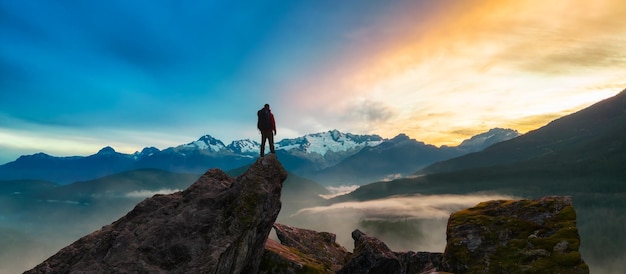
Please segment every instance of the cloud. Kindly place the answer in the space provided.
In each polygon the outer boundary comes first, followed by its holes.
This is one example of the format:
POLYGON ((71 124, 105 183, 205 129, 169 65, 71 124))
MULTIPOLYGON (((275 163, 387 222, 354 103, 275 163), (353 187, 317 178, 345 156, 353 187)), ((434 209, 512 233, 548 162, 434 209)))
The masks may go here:
POLYGON ((126 197, 131 198, 146 198, 151 197, 157 194, 170 194, 175 192, 182 191, 183 190, 177 189, 161 189, 156 191, 152 190, 139 190, 130 192, 125 195, 126 197))
MULTIPOLYGON (((397 36, 395 43, 389 43, 386 50, 371 53, 347 79, 352 82, 345 85, 359 91, 361 96, 393 106, 394 115, 386 119, 384 125, 372 124, 370 131, 383 136, 392 136, 398 132, 404 132, 416 139, 438 145, 445 144, 454 145, 471 136, 458 134, 462 132, 482 132, 494 127, 512 127, 516 120, 530 116, 550 118, 552 113, 569 114, 585 103, 591 103, 619 92, 623 87, 597 89, 610 83, 622 83, 626 65, 626 56, 621 49, 626 46, 626 26, 618 20, 626 7, 619 1, 576 3, 561 1, 547 5, 541 1, 494 1, 460 2, 453 4, 441 4, 447 8, 433 17, 413 19, 415 24, 431 26, 431 28, 417 28, 412 35, 397 36), (571 99, 580 99, 581 94, 594 95, 583 102, 571 99)), ((536 124, 514 129, 523 132, 537 128, 551 121, 535 119, 536 124)), ((390 23, 404 22, 402 17, 390 23)))
POLYGON ((515 199, 511 196, 494 194, 454 195, 416 195, 391 197, 383 199, 359 202, 350 202, 338 203, 327 206, 305 208, 290 216, 279 216, 278 222, 304 228, 329 232, 336 234, 337 242, 348 249, 353 245, 353 240, 349 237, 354 229, 359 229, 373 236, 378 237, 394 250, 405 250, 443 252, 446 243, 445 234, 447 219, 452 212, 472 207, 481 202, 490 200, 509 199, 515 199), (385 227, 384 222, 391 225, 385 227), (386 227, 395 229, 379 229, 386 227), (412 233, 411 237, 404 233, 412 233))
POLYGON ((331 214, 344 215, 359 215, 359 218, 410 218, 427 219, 448 218, 452 212, 473 206, 484 201, 489 200, 512 199, 512 196, 493 194, 485 194, 483 195, 423 195, 399 196, 383 199, 358 202, 346 202, 334 204, 327 206, 314 207, 301 209, 293 215, 296 216, 302 214, 310 215, 313 214, 322 214, 327 215, 331 214))
POLYGON ((319 196, 325 199, 328 199, 332 198, 349 193, 359 188, 359 185, 353 185, 347 186, 344 185, 340 186, 329 186, 325 188, 331 193, 326 195, 322 194, 319 196))
POLYGON ((377 128, 387 123, 394 118, 396 114, 394 108, 390 106, 383 101, 376 101, 368 99, 360 99, 353 103, 349 103, 347 107, 344 108, 340 107, 334 111, 340 112, 334 115, 341 115, 340 123, 349 125, 347 130, 361 132, 367 132, 373 128, 377 128))

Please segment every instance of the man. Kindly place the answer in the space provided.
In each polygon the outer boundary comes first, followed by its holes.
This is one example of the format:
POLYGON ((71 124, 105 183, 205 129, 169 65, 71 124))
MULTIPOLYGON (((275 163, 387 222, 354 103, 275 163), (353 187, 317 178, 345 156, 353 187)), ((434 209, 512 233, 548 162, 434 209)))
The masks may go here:
POLYGON ((260 156, 263 157, 264 155, 266 140, 269 142, 270 150, 273 155, 275 153, 274 144, 274 135, 276 135, 276 127, 274 117, 271 112, 269 104, 265 104, 263 108, 257 112, 258 120, 257 127, 260 131, 262 136, 262 140, 260 150, 260 156))

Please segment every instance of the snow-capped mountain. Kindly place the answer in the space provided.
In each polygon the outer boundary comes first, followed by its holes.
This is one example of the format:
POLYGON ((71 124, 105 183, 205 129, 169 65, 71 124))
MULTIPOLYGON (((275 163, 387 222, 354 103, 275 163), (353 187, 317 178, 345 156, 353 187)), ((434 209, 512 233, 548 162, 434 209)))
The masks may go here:
POLYGON ((216 139, 209 135, 204 135, 196 141, 176 147, 175 149, 180 150, 187 150, 191 149, 202 150, 207 150, 211 152, 218 152, 227 149, 223 142, 217 139, 216 139))
POLYGON ((133 153, 133 158, 136 160, 138 160, 142 158, 149 157, 156 154, 157 153, 161 152, 160 151, 158 148, 152 147, 144 147, 141 152, 137 152, 133 153))
POLYGON ((377 135, 356 135, 348 133, 343 133, 337 130, 330 130, 332 131, 312 134, 308 134, 304 136, 293 139, 284 139, 276 143, 276 149, 281 149, 287 151, 296 151, 308 154, 315 153, 324 156, 330 152, 340 153, 341 152, 357 151, 365 147, 371 147, 376 146, 383 142, 383 138, 377 135))
MULTIPOLYGON (((429 164, 434 159, 449 158, 451 154, 464 153, 480 150, 492 143, 509 139, 517 135, 502 129, 495 129, 465 141, 461 146, 437 148, 409 138, 402 134, 392 139, 385 139, 377 135, 358 135, 334 130, 306 135, 297 138, 281 140, 275 143, 277 155, 286 169, 301 176, 314 178, 318 175, 328 178, 337 174, 364 182, 370 178, 378 178, 391 172, 401 174, 409 171, 413 172, 421 165, 429 164), (387 167, 391 163, 404 168, 398 171, 387 167), (450 154, 451 149, 456 152, 450 154)), ((210 168, 218 168, 228 170, 251 164, 258 156, 260 146, 258 142, 247 139, 233 141, 227 146, 221 141, 209 135, 204 135, 195 141, 162 150, 152 147, 146 147, 142 151, 131 154, 120 153, 109 147, 105 147, 95 154, 88 156, 56 157, 41 153, 21 157, 14 161, 0 166, 0 180, 25 179, 37 179, 48 180, 59 183, 69 183, 81 180, 89 180, 124 171, 142 168, 153 168, 176 172, 201 174, 210 168)))
POLYGON ((479 151, 501 141, 511 139, 521 135, 518 131, 512 129, 494 128, 487 132, 479 134, 474 136, 469 139, 464 140, 457 148, 470 150, 475 151, 479 151))
POLYGON ((249 139, 242 139, 244 140, 240 140, 232 141, 226 148, 234 153, 247 154, 258 154, 259 152, 260 143, 253 141, 249 139))

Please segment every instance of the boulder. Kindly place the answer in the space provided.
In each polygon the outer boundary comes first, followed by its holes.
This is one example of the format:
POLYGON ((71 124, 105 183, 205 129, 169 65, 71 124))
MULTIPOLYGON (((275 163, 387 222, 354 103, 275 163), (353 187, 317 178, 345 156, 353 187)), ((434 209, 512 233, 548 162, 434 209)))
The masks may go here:
POLYGON ((436 270, 441 269, 443 254, 434 252, 417 252, 409 251, 407 252, 395 252, 400 261, 404 268, 406 274, 441 273, 436 270))
POLYGON ((375 237, 369 236, 357 229, 353 231, 351 235, 355 242, 354 252, 344 267, 336 273, 351 273, 390 274, 399 273, 404 273, 404 269, 399 259, 394 252, 389 249, 387 245, 375 237))
POLYGON ((457 273, 589 273, 589 269, 582 259, 579 251, 580 239, 576 225, 576 214, 570 197, 556 196, 550 196, 535 200, 502 200, 483 202, 474 207, 451 214, 447 227, 447 243, 443 259, 443 267, 445 271, 457 273))
POLYGON ((266 243, 259 270, 259 274, 290 274, 335 273, 322 263, 294 248, 283 245, 269 238, 266 243))
POLYGON ((26 273, 257 273, 266 240, 281 207, 280 199, 282 183, 288 175, 274 155, 269 155, 257 160, 246 173, 236 178, 230 177, 221 170, 213 169, 208 171, 186 190, 168 195, 156 195, 141 202, 125 216, 111 224, 78 240, 26 273))
POLYGON ((322 263, 327 270, 338 271, 346 262, 347 257, 350 253, 343 247, 336 243, 336 235, 328 232, 321 232, 275 223, 274 226, 277 236, 282 245, 295 248, 305 255, 322 263))

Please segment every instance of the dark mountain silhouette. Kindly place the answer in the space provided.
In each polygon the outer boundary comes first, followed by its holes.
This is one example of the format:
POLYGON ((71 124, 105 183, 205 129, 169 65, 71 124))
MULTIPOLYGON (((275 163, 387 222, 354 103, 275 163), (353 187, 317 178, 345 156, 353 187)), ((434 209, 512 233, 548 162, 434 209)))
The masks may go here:
POLYGON ((438 148, 410 138, 404 134, 400 134, 392 139, 385 141, 378 146, 365 148, 358 153, 348 158, 336 165, 311 175, 315 180, 327 185, 333 185, 342 184, 346 185, 361 184, 378 180, 382 180, 387 178, 392 179, 399 177, 403 177, 418 169, 434 162, 460 155, 460 152, 452 148, 438 148))
POLYGON ((554 170, 563 169, 577 173, 597 173, 608 172, 616 176, 626 175, 626 143, 626 90, 613 97, 597 103, 585 109, 553 121, 545 126, 516 138, 496 144, 480 152, 468 154, 451 160, 436 163, 418 172, 417 174, 428 174, 454 171, 475 168, 502 166, 518 163, 517 168, 554 170))
POLYGON ((0 179, 4 180, 21 179, 35 179, 51 181, 59 183, 66 183, 72 181, 87 180, 97 178, 127 170, 131 167, 138 157, 142 157, 142 154, 132 155, 119 153, 110 147, 105 147, 96 154, 84 157, 77 156, 65 157, 56 157, 41 153, 26 156, 22 156, 15 161, 0 166, 0 179))
POLYGON ((13 196, 32 193, 36 192, 45 191, 59 186, 52 182, 40 180, 9 180, 7 181, 0 181, 0 196, 13 196))
POLYGON ((484 150, 437 163, 425 168, 412 177, 400 179, 390 182, 378 182, 363 186, 349 194, 334 198, 330 202, 357 200, 368 200, 413 193, 428 194, 458 194, 494 192, 529 198, 535 198, 547 195, 571 195, 576 205, 582 240, 582 253, 597 266, 615 265, 613 258, 622 256, 626 240, 622 236, 626 221, 623 217, 626 202, 626 90, 580 111, 556 120, 539 129, 513 139, 496 144, 484 150))
MULTIPOLYGON (((258 156, 259 143, 251 140, 237 140, 228 145, 206 134, 196 141, 162 150, 152 147, 146 147, 142 151, 131 154, 118 153, 112 147, 105 147, 96 154, 90 156, 56 157, 41 153, 21 157, 15 161, 0 166, 0 180, 33 179, 50 181, 62 184, 90 180, 129 170, 154 168, 174 172, 200 174, 209 168, 219 168, 225 170, 251 164, 258 156)), ((333 130, 326 132, 306 135, 302 137, 291 139, 284 139, 277 143, 277 153, 286 169, 298 175, 311 178, 322 170, 341 163, 347 158, 357 154, 365 148, 375 147, 386 141, 377 135, 356 135, 333 130)), ((370 182, 388 175, 398 173, 398 168, 383 163, 389 157, 412 157, 421 152, 415 152, 411 149, 423 149, 419 146, 406 146, 404 150, 370 153, 356 158, 375 156, 378 165, 384 165, 369 172, 373 177, 359 176, 349 163, 342 167, 330 170, 325 178, 337 175, 349 178, 364 178, 364 182, 370 182), (340 173, 342 170, 351 174, 345 175, 340 173)), ((465 153, 484 148, 485 143, 512 138, 506 134, 494 134, 492 129, 487 136, 476 135, 469 144, 463 144, 456 150, 465 153)), ((426 154, 415 163, 404 162, 400 169, 404 174, 405 170, 415 171, 426 162, 430 163, 443 158, 439 157, 431 158, 426 154)), ((439 151, 448 151, 454 148, 444 147, 439 151)))
POLYGON ((375 183, 364 186, 350 194, 336 199, 355 199, 359 200, 385 197, 390 195, 423 192, 441 193, 443 191, 458 193, 491 189, 515 189, 516 195, 525 190, 532 192, 531 185, 539 185, 543 187, 543 191, 557 190, 583 191, 592 183, 602 189, 611 185, 615 188, 614 182, 620 182, 619 189, 626 186, 623 182, 626 177, 626 90, 614 97, 604 100, 578 112, 558 119, 541 128, 513 139, 495 144, 479 152, 471 153, 452 159, 436 163, 421 170, 412 177, 400 179, 387 183, 375 183), (566 188, 556 182, 568 181, 566 188), (532 184, 527 181, 532 177, 532 184))
POLYGON ((161 191, 170 192, 185 189, 200 176, 196 174, 174 173, 156 169, 139 169, 137 170, 127 171, 103 177, 98 179, 78 182, 38 192, 33 196, 37 199, 42 200, 73 201, 81 204, 108 203, 117 200, 129 199, 133 202, 145 198, 161 191))

